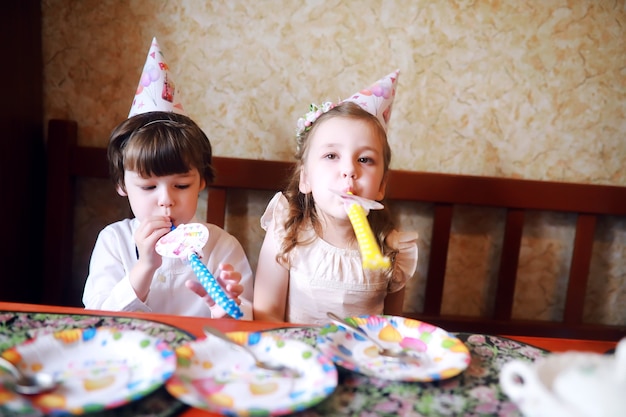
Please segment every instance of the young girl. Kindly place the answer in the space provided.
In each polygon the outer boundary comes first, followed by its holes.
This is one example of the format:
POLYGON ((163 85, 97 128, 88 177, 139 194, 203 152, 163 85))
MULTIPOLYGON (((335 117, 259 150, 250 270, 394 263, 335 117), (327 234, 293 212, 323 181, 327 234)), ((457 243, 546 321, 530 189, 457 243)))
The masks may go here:
POLYGON ((349 192, 371 200, 384 199, 391 153, 386 134, 386 124, 389 118, 398 73, 394 72, 370 88, 336 105, 326 103, 320 107, 313 106, 312 112, 300 120, 297 140, 296 167, 287 190, 275 195, 261 219, 261 225, 267 231, 260 254, 255 278, 254 313, 256 319, 314 324, 328 323, 326 312, 331 311, 341 316, 369 314, 401 314, 406 280, 415 272, 417 259, 417 234, 397 232, 386 209, 371 211, 368 217, 383 254, 391 258, 391 268, 384 270, 364 270, 354 230, 346 213, 341 193, 349 192))
MULTIPOLYGON (((119 194, 128 197, 134 217, 111 224, 100 232, 93 251, 83 297, 85 308, 121 311, 150 311, 181 315, 221 317, 226 314, 208 295, 197 279, 188 261, 183 259, 162 258, 155 250, 156 242, 174 226, 199 222, 195 217, 199 192, 212 182, 214 175, 211 163, 212 152, 209 140, 200 128, 187 116, 170 112, 154 111, 132 116, 113 130, 108 149, 110 172, 119 194)), ((242 246, 234 237, 215 225, 208 224, 209 238, 200 257, 230 296, 238 301, 246 319, 252 319, 252 272, 242 246)))

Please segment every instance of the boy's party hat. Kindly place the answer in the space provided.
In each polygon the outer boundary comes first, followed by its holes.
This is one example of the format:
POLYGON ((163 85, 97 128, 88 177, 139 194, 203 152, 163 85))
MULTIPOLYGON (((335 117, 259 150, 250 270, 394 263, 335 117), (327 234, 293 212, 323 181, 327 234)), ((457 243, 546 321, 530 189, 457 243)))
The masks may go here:
POLYGON ((156 38, 153 38, 139 82, 137 88, 128 117, 152 111, 166 111, 186 115, 179 98, 179 94, 170 74, 169 67, 164 58, 157 41, 156 38))
POLYGON ((382 78, 367 88, 360 91, 347 98, 342 102, 353 102, 359 105, 364 109, 378 118, 386 131, 390 117, 393 103, 395 96, 396 83, 399 76, 399 69, 395 71, 382 78))

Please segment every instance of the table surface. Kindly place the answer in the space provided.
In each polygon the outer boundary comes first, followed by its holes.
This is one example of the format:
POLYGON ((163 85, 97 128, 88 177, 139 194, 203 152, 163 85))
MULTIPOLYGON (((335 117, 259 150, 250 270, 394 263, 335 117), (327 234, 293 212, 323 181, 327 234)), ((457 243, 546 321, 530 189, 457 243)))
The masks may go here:
MULTIPOLYGON (((110 317, 137 318, 162 323, 185 331, 199 338, 204 337, 202 328, 208 324, 225 332, 240 331, 259 331, 283 328, 294 328, 294 332, 299 326, 287 323, 274 323, 258 321, 248 321, 228 319, 214 319, 195 317, 189 317, 152 313, 113 312, 108 311, 88 310, 80 308, 16 303, 0 302, 0 310, 30 313, 46 313, 80 315, 92 315, 110 317)), ((603 353, 615 347, 617 343, 609 341, 575 340, 571 339, 501 335, 507 338, 552 352, 562 352, 571 350, 603 353)), ((179 415, 183 417, 196 417, 217 415, 194 408, 188 408, 179 415)))

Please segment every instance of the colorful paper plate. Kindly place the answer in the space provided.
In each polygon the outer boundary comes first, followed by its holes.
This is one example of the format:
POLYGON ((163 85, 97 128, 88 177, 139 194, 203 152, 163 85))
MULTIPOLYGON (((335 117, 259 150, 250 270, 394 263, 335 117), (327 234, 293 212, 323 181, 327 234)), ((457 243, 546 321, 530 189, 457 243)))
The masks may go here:
POLYGON ((403 349, 420 360, 416 362, 405 362, 400 359, 390 358, 379 355, 377 346, 371 341, 341 326, 329 324, 320 329, 317 347, 341 367, 366 375, 384 379, 402 381, 430 381, 446 379, 458 375, 468 367, 471 358, 467 347, 458 339, 443 329, 421 321, 395 316, 359 316, 346 319, 366 331, 368 335, 377 340, 385 347, 399 349, 403 349))
MULTIPOLYGON (((118 330, 113 328, 94 328, 65 330, 37 337, 4 351, 2 356, 14 363, 25 372, 30 373, 40 371, 50 373, 62 383, 52 392, 27 397, 33 406, 47 414, 80 414, 108 409, 120 406, 149 394, 164 383, 173 373, 176 367, 175 355, 172 349, 163 341, 139 331, 118 330)), ((10 409, 21 404, 14 395, 0 396, 0 405, 10 409)))
POLYGON ((338 376, 335 365, 317 349, 303 342, 283 338, 276 334, 253 332, 234 332, 227 335, 240 344, 249 346, 261 360, 287 365, 301 374, 295 378, 255 367, 252 357, 221 340, 213 337, 193 341, 176 349, 178 364, 175 374, 166 384, 166 388, 174 397, 191 406, 225 415, 237 415, 272 416, 293 413, 306 409, 318 403, 330 395, 336 389, 338 376))

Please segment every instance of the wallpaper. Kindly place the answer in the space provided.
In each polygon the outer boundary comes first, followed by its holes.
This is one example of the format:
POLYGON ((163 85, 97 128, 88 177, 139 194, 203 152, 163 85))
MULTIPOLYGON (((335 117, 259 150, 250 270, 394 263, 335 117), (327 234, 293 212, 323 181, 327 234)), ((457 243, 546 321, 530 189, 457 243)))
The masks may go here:
MULTIPOLYGON (((626 185, 626 41, 626 1, 612 1, 398 0, 365 0, 353 3, 335 0, 194 1, 132 0, 43 0, 44 90, 45 118, 70 118, 79 121, 79 140, 82 144, 105 147, 111 128, 126 118, 152 38, 156 36, 187 111, 210 137, 216 155, 291 161, 294 151, 295 123, 311 102, 336 101, 348 96, 394 70, 400 69, 396 98, 389 127, 389 138, 393 151, 392 167, 398 169, 618 185, 626 185)), ((562 314, 562 291, 571 250, 566 241, 575 221, 550 212, 531 218, 525 229, 515 316, 551 319, 562 314)), ((459 259, 449 259, 449 278, 446 282, 444 311, 483 314, 493 306, 484 305, 496 272, 489 266, 497 257, 503 213, 460 207, 451 244, 464 249, 459 259), (475 303, 458 303, 469 294, 475 303)), ((626 324, 626 272, 613 264, 624 255, 624 219, 617 219, 599 230, 592 271, 591 294, 586 306, 587 320, 626 324)), ((254 265, 263 233, 257 221, 270 196, 243 195, 229 202, 232 214, 226 227, 242 241, 254 265)), ((428 248, 430 207, 397 208, 401 227, 419 230, 421 258, 405 302, 406 308, 420 311, 428 248)), ((78 290, 84 281, 85 268, 95 236, 93 230, 80 221, 77 238, 83 251, 75 279, 78 290)), ((98 215, 97 197, 81 196, 78 209, 99 225, 107 214, 98 215)), ((84 191, 96 194, 97 186, 84 191)))

